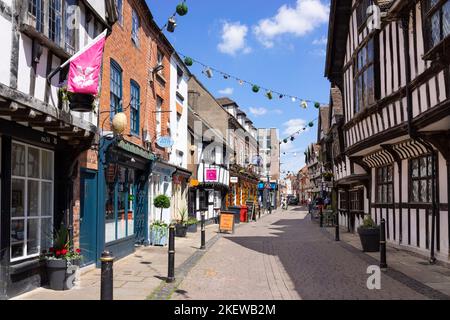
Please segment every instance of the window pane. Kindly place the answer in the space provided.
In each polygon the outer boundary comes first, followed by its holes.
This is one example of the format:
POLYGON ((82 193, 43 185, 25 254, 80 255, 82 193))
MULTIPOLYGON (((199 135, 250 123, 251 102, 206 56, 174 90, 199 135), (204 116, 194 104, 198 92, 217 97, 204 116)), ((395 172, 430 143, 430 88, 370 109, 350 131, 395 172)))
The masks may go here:
POLYGON ((11 186, 11 216, 14 217, 19 217, 24 216, 25 194, 25 181, 23 180, 16 179, 12 179, 11 186))
POLYGON ((52 219, 50 218, 45 218, 41 219, 41 251, 44 250, 48 250, 52 245, 53 234, 53 230, 52 219))
POLYGON ((388 203, 392 203, 393 199, 393 188, 392 184, 389 184, 388 186, 388 190, 387 201, 388 203))
POLYGON ((27 200, 27 204, 28 216, 38 216, 39 214, 39 182, 30 180, 28 181, 27 200))
POLYGON ((421 180, 421 197, 420 201, 423 202, 427 202, 428 200, 427 180, 421 180))
POLYGON ((116 224, 115 222, 114 203, 114 186, 112 185, 108 185, 107 191, 106 202, 105 225, 105 242, 107 243, 112 241, 116 239, 115 234, 115 228, 116 224))
POLYGON ((427 172, 428 170, 428 176, 431 176, 432 174, 432 158, 430 155, 428 158, 428 167, 427 172))
POLYGON ((118 201, 118 216, 117 220, 118 228, 117 227, 118 231, 117 239, 120 239, 126 237, 126 204, 128 196, 128 190, 121 183, 121 186, 119 186, 118 201))
POLYGON ((371 39, 368 43, 367 54, 368 52, 368 63, 372 62, 374 59, 374 48, 373 39, 371 39))
POLYGON ((12 144, 12 175, 15 176, 25 176, 25 146, 16 144, 12 144))
POLYGON ((413 185, 411 199, 412 202, 419 202, 419 181, 413 181, 413 185))
POLYGON ((427 177, 427 157, 423 157, 421 158, 420 159, 420 163, 419 161, 420 169, 420 176, 423 177, 427 177))
POLYGON ((445 37, 449 35, 450 35, 450 1, 447 1, 444 5, 442 9, 443 13, 442 21, 443 27, 443 36, 445 37))
POLYGON ((440 32, 440 10, 439 10, 435 12, 431 18, 431 43, 432 47, 433 47, 439 43, 441 39, 440 32))
POLYGON ((39 219, 29 219, 27 222, 27 255, 31 255, 34 254, 39 253, 39 219))
POLYGON ((411 161, 412 173, 412 177, 417 177, 419 176, 418 165, 418 160, 416 159, 411 161))
POLYGON ((24 255, 24 220, 20 219, 21 220, 12 220, 11 223, 11 258, 13 258, 20 257, 24 255))
POLYGON ((428 202, 430 202, 431 204, 432 200, 432 185, 431 180, 428 180, 428 202))
POLYGON ((28 164, 28 169, 27 176, 33 178, 39 178, 40 157, 39 152, 40 154, 39 149, 28 147, 28 160, 27 158, 28 164))
POLYGON ((369 67, 366 72, 367 77, 366 80, 366 85, 367 91, 366 93, 367 97, 367 101, 368 105, 371 105, 375 103, 375 88, 374 73, 374 69, 373 65, 369 67))
POLYGON ((52 198, 53 192, 52 183, 44 182, 42 182, 41 187, 42 188, 41 193, 41 216, 52 216, 52 212, 53 202, 52 198))
POLYGON ((42 150, 42 179, 51 180, 53 179, 53 155, 51 152, 42 150))

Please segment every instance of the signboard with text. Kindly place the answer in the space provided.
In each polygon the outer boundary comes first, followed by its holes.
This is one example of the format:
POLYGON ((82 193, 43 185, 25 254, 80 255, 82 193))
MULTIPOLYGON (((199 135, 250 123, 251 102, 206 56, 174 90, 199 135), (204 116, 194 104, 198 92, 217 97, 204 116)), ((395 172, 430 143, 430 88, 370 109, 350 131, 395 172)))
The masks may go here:
POLYGON ((206 177, 205 182, 217 182, 218 180, 217 173, 217 169, 206 169, 205 173, 206 177))
POLYGON ((229 232, 234 233, 234 212, 224 211, 223 210, 220 214, 219 225, 219 232, 222 233, 229 232))

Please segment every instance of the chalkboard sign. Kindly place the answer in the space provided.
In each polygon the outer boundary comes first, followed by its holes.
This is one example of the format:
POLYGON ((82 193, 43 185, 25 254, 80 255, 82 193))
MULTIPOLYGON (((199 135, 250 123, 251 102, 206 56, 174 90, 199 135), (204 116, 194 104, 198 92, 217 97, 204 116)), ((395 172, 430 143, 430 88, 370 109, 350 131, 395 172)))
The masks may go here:
POLYGON ((234 225, 235 227, 234 218, 234 212, 226 211, 222 211, 220 212, 219 225, 219 231, 220 233, 224 233, 229 232, 234 233, 234 225))
POLYGON ((246 201, 246 205, 248 209, 247 219, 247 223, 249 221, 256 220, 255 212, 256 208, 256 203, 252 201, 246 201))

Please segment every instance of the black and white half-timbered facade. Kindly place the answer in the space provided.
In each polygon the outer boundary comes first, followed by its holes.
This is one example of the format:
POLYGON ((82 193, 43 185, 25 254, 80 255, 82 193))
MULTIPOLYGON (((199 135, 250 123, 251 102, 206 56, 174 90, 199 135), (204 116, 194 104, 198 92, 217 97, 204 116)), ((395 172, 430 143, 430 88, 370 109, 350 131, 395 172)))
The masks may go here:
POLYGON ((331 7, 326 68, 326 74, 336 92, 332 94, 331 113, 334 101, 342 101, 342 124, 336 123, 342 134, 335 134, 333 159, 335 181, 341 225, 354 232, 366 214, 370 214, 378 224, 385 218, 387 229, 387 239, 390 244, 429 256, 431 261, 439 260, 449 261, 450 240, 449 235, 450 127, 450 0, 377 0, 332 0, 331 7))
POLYGON ((67 78, 68 66, 50 78, 49 74, 111 25, 110 18, 115 16, 115 11, 111 11, 113 1, 73 0, 0 0, 0 155, 0 186, 1 190, 0 207, 0 299, 8 298, 40 286, 43 281, 39 258, 41 251, 48 250, 52 244, 53 230, 62 222, 73 228, 74 208, 79 207, 79 156, 94 144, 97 131, 97 109, 93 103, 91 112, 81 113, 71 112, 59 89, 67 78))

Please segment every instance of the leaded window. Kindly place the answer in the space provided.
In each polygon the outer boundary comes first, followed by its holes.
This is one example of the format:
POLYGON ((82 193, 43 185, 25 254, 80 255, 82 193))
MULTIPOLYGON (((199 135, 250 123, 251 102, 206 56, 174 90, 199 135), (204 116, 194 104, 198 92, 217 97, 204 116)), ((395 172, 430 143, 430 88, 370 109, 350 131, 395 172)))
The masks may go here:
POLYGON ((375 53, 374 40, 372 37, 359 51, 356 57, 355 66, 355 75, 354 79, 355 89, 355 97, 354 110, 355 114, 370 106, 375 103, 375 65, 374 60, 375 53))
POLYGON ((44 18, 44 5, 43 0, 28 0, 28 13, 36 19, 36 30, 40 32, 43 32, 44 18))
POLYGON ((60 45, 61 37, 61 27, 62 23, 61 8, 61 0, 49 0, 49 18, 48 16, 49 24, 49 38, 53 41, 59 45, 60 45))
POLYGON ((425 29, 425 41, 426 51, 430 50, 440 43, 443 40, 450 35, 450 0, 424 0, 422 3, 423 17, 425 29))
POLYGON ((364 210, 364 205, 363 200, 364 190, 362 189, 356 189, 358 190, 354 190, 350 191, 350 210, 353 211, 359 212, 364 210))
POLYGON ((377 203, 393 203, 393 165, 382 167, 376 169, 376 184, 377 190, 376 199, 377 203))
POLYGON ((409 164, 410 166, 410 178, 411 176, 409 191, 410 189, 410 202, 417 203, 432 203, 432 159, 431 155, 427 155, 422 157, 410 160, 409 164))
POLYGON ((132 12, 132 40, 136 46, 139 46, 139 27, 140 23, 139 21, 139 17, 136 11, 136 10, 133 9, 132 12))

